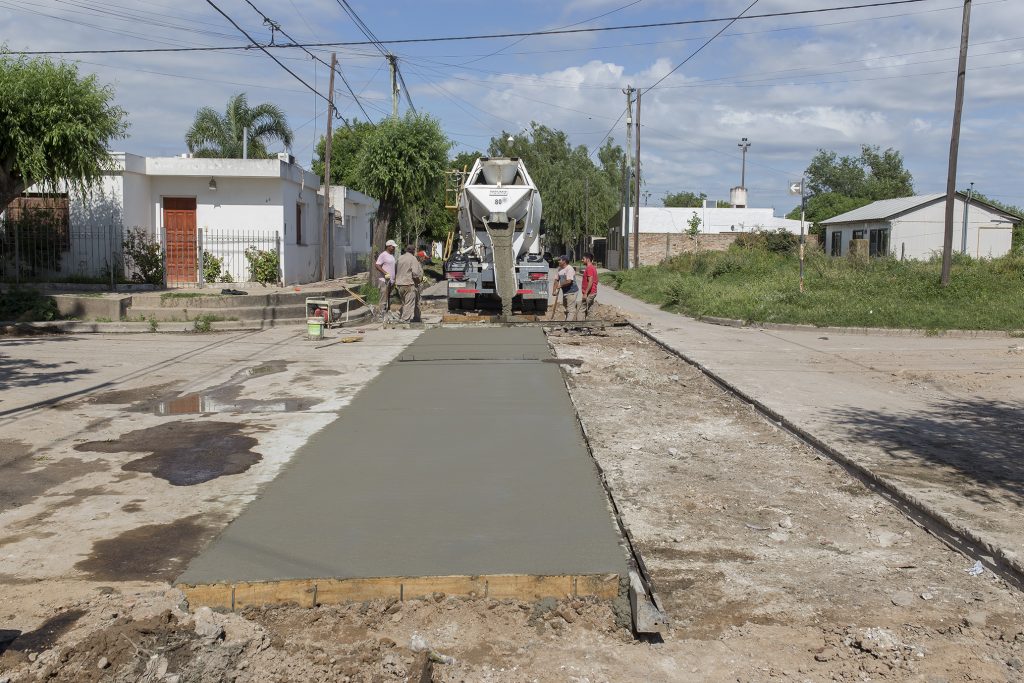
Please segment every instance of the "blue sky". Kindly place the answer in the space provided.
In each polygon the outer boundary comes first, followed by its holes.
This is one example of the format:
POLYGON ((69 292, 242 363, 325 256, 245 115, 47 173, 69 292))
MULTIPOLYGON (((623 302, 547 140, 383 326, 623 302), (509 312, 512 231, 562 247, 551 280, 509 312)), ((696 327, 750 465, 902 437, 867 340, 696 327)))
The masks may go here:
MULTIPOLYGON (((863 143, 902 150, 920 193, 944 191, 962 3, 957 0, 927 0, 916 4, 739 22, 643 99, 642 132, 645 185, 653 206, 668 191, 693 190, 724 199, 741 174, 737 142, 744 136, 751 140, 747 171, 750 204, 788 211, 795 203, 785 191, 819 147, 855 154, 863 143)), ((485 149, 491 135, 522 130, 535 120, 567 131, 574 143, 597 147, 609 131, 622 143, 625 124, 613 125, 625 107, 621 87, 652 85, 723 25, 700 25, 539 37, 393 45, 415 106, 437 117, 460 149, 485 149)), ((118 101, 130 113, 131 133, 118 149, 151 156, 185 152, 183 137, 198 106, 221 108, 231 93, 247 91, 251 102, 272 101, 284 108, 296 132, 295 155, 306 166, 324 126, 324 102, 261 53, 255 50, 230 53, 179 53, 67 56, 115 87, 118 101)), ((1024 108, 1024 1, 978 0, 974 4, 959 180, 1004 201, 1024 206, 1024 108)), ((0 41, 12 50, 91 49, 244 44, 246 40, 205 2, 159 0, 129 3, 112 0, 0 0, 0 41)), ((469 3, 449 0, 371 2, 352 0, 353 8, 381 40, 537 30, 563 26, 593 27, 730 16, 745 8, 750 0, 705 2, 653 0, 572 0, 568 2, 469 3)), ((252 0, 294 38, 305 41, 351 41, 364 39, 335 0, 252 0)), ((391 111, 385 59, 371 46, 337 48, 342 69, 373 119, 391 111)), ((274 53, 319 91, 326 93, 326 69, 296 49, 274 53)), ((257 13, 243 0, 214 0, 226 12, 261 40, 270 37, 257 13)), ((760 0, 751 14, 854 4, 843 0, 760 0)), ((359 111, 338 82, 340 108, 347 117, 359 111)), ((329 49, 315 50, 326 59, 329 49)))

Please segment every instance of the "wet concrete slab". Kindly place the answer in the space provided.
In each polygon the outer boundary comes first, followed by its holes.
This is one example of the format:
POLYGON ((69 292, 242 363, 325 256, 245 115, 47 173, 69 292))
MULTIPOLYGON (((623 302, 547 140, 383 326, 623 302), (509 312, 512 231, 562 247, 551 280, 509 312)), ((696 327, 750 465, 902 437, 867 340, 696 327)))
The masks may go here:
POLYGON ((594 465, 588 453, 557 365, 542 361, 551 357, 542 332, 534 328, 429 329, 364 389, 334 422, 313 436, 288 467, 178 578, 189 584, 289 579, 502 574, 538 575, 624 573, 627 559, 594 465))

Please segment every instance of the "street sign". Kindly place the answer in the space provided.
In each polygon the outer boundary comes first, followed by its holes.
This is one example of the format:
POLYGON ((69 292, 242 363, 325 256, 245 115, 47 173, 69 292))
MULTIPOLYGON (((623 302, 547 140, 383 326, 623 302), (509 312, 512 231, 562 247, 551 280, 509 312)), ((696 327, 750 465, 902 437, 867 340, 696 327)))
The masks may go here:
POLYGON ((802 181, 795 181, 790 183, 789 190, 790 195, 801 195, 803 190, 802 181))

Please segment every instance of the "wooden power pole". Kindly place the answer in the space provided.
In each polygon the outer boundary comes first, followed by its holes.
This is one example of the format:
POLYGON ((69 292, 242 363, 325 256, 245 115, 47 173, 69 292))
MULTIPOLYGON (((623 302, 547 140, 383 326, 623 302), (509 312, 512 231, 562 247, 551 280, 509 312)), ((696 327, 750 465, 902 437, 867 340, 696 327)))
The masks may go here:
POLYGON ((941 286, 948 286, 950 280, 953 238, 954 228, 953 224, 956 195, 956 185, 958 153, 965 84, 970 22, 971 0, 964 0, 962 30, 954 110, 947 181, 945 214, 944 239, 941 272, 941 286))
POLYGON ((640 264, 639 248, 640 208, 639 204, 641 175, 640 147, 641 139, 641 90, 638 87, 636 101, 635 140, 635 161, 634 195, 637 205, 634 211, 633 230, 633 256, 634 268, 638 268, 640 264))
POLYGON ((330 218, 331 196, 331 162, 332 140, 332 125, 335 111, 334 104, 334 80, 337 61, 336 53, 332 53, 328 97, 329 104, 327 114, 324 159, 324 200, 321 237, 321 247, 319 277, 321 281, 333 276, 330 249, 330 218))
POLYGON ((630 216, 629 212, 631 204, 630 196, 632 165, 630 159, 631 154, 632 108, 632 94, 635 90, 628 85, 623 91, 626 96, 626 142, 623 160, 622 216, 621 225, 622 245, 620 249, 620 256, 619 267, 624 270, 629 268, 629 243, 630 233, 629 226, 630 216))
POLYGON ((396 118, 398 117, 398 109, 399 91, 397 77, 397 57, 393 54, 388 54, 387 57, 389 64, 391 82, 392 100, 392 116, 396 118))

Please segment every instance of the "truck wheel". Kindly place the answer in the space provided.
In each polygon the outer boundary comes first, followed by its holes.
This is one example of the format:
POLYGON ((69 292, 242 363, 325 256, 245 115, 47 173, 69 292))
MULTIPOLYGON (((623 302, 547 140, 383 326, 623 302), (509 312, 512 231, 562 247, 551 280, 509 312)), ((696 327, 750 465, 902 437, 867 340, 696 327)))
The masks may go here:
POLYGON ((534 300, 533 306, 535 313, 541 316, 545 315, 548 307, 548 300, 534 300))
POLYGON ((453 312, 457 311, 461 309, 460 299, 452 298, 448 298, 448 311, 453 312))

